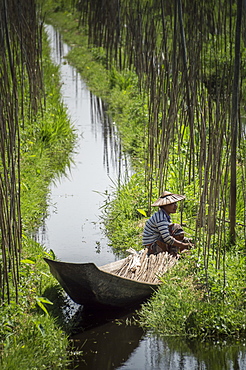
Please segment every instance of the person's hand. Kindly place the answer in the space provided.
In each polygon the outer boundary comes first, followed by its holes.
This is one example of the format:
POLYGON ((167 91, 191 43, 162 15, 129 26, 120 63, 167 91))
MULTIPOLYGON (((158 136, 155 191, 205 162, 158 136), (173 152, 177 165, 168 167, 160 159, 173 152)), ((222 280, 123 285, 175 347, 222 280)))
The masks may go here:
POLYGON ((185 249, 181 251, 180 253, 181 257, 183 255, 185 255, 190 253, 190 250, 189 249, 185 249))
POLYGON ((193 244, 189 242, 185 242, 187 243, 182 243, 182 247, 180 248, 180 252, 182 252, 182 251, 191 249, 193 246, 193 244))
POLYGON ((195 245, 191 240, 189 243, 189 249, 196 247, 195 246, 195 245))

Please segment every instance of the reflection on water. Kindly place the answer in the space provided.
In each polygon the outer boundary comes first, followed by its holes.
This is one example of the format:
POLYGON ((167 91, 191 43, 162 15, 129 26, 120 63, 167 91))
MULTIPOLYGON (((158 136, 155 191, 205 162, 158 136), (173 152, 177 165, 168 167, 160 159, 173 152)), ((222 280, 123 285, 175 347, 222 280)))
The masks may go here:
POLYGON ((216 343, 211 343, 199 342, 195 340, 189 341, 182 338, 168 337, 162 338, 149 334, 145 335, 139 327, 126 324, 125 317, 120 320, 113 320, 98 327, 87 330, 72 337, 72 341, 74 354, 71 367, 82 370, 112 370, 116 369, 121 370, 242 370, 246 369, 246 356, 245 347, 243 342, 236 342, 228 344, 226 342, 216 343), (82 355, 75 354, 82 350, 82 355))
POLYGON ((91 117, 92 127, 96 138, 98 130, 98 123, 103 121, 102 130, 102 135, 104 144, 103 159, 103 164, 106 170, 109 177, 112 170, 111 169, 112 167, 117 169, 117 178, 113 179, 120 183, 126 180, 129 176, 128 170, 129 168, 129 163, 128 158, 124 155, 122 151, 121 142, 117 132, 115 124, 112 121, 110 117, 106 114, 107 108, 104 102, 99 98, 91 94, 91 117))
POLYGON ((75 346, 75 350, 81 350, 83 354, 82 358, 77 357, 77 360, 73 361, 72 368, 80 369, 97 370, 117 369, 117 368, 125 363, 133 352, 138 346, 143 334, 142 328, 126 325, 120 321, 116 322, 112 322, 104 324, 99 327, 92 329, 73 337, 73 345, 75 346))

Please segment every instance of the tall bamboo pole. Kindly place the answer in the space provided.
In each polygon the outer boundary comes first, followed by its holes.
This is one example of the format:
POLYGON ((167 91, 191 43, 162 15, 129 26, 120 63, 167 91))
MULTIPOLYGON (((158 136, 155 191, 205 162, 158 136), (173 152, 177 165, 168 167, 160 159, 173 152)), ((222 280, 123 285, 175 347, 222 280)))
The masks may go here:
MULTIPOLYGON (((235 38, 235 21, 238 33, 242 2, 238 3, 238 16, 236 21, 232 0, 209 0, 205 1, 193 0, 177 0, 173 2, 137 0, 120 0, 121 22, 116 26, 121 38, 123 66, 137 72, 139 84, 148 96, 148 129, 143 132, 148 133, 143 139, 146 144, 145 159, 146 190, 150 205, 154 191, 161 190, 187 191, 195 201, 192 217, 197 216, 196 232, 201 235, 206 258, 210 258, 210 252, 215 250, 212 245, 219 243, 216 265, 220 267, 221 245, 226 239, 216 232, 221 225, 226 236, 228 231, 224 220, 223 226, 218 220, 219 214, 228 215, 229 208, 235 214, 236 184, 232 184, 236 177, 236 166, 239 84, 238 67, 240 60, 236 60, 236 52, 239 58, 240 44, 235 45, 234 80, 233 76, 233 46, 235 41, 240 42, 240 37, 235 38), (231 167, 231 192, 224 184, 229 181, 229 167, 231 167), (173 190, 169 188, 170 172, 172 172, 172 182, 173 190), (228 152, 231 153, 231 164, 228 163, 228 152), (234 200, 229 206, 229 199, 234 200), (193 186, 193 195, 190 194, 193 186)), ((108 56, 112 55, 112 41, 117 33, 114 28, 115 20, 108 18, 118 12, 118 1, 104 0, 104 12, 96 10, 100 1, 90 2, 90 9, 86 8, 83 19, 88 15, 88 25, 91 42, 106 49, 108 56), (97 44, 102 34, 107 36, 102 44, 97 44)), ((232 220, 232 235, 235 228, 235 216, 232 220)), ((113 60, 108 60, 109 69, 113 60)))
POLYGON ((235 44, 235 48, 234 75, 232 97, 232 102, 231 125, 231 134, 232 138, 231 143, 231 174, 230 197, 230 240, 232 244, 235 244, 236 238, 235 230, 236 220, 236 213, 237 183, 237 176, 236 172, 237 162, 237 143, 238 129, 239 93, 240 71, 240 46, 241 34, 242 12, 242 0, 237 0, 237 18, 236 23, 235 44))
POLYGON ((19 267, 22 242, 21 200, 20 159, 21 131, 25 130, 25 120, 37 112, 41 94, 41 75, 40 70, 41 34, 37 17, 36 0, 0 0, 0 7, 0 92, 1 96, 0 103, 0 302, 9 302, 14 299, 18 302, 19 267))

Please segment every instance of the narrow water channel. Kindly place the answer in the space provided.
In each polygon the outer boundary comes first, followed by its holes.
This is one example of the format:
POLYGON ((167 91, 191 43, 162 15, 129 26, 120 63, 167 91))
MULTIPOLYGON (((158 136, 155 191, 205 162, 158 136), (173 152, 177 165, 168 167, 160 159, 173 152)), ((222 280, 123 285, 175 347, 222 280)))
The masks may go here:
POLYGON ((92 262, 101 265, 114 261, 115 257, 101 228, 100 210, 107 198, 107 194, 111 193, 118 181, 125 181, 128 176, 129 166, 128 161, 121 151, 120 141, 117 136, 115 126, 105 114, 102 101, 91 94, 75 69, 69 65, 64 58, 70 48, 62 42, 59 34, 50 26, 46 27, 50 38, 53 61, 60 66, 61 76, 61 89, 63 100, 68 109, 68 114, 77 133, 78 138, 73 159, 74 163, 67 172, 67 176, 63 176, 61 180, 52 185, 50 198, 49 215, 45 221, 43 228, 39 231, 39 240, 55 253, 58 259, 69 262, 92 262))
MULTIPOLYGON (((104 203, 106 193, 113 193, 115 183, 126 180, 130 171, 128 160, 122 154, 120 144, 114 124, 103 113, 103 103, 91 94, 75 69, 68 64, 64 58, 69 49, 62 41, 61 37, 51 25, 46 27, 49 36, 53 59, 60 67, 63 99, 68 109, 68 113, 79 135, 79 139, 74 158, 74 163, 68 175, 52 186, 51 191, 49 214, 42 228, 38 234, 38 240, 48 248, 52 249, 59 260, 74 262, 93 262, 99 265, 111 262, 117 259, 110 247, 101 227, 100 210, 104 203)), ((244 343, 240 342, 229 343, 203 343, 188 341, 178 338, 160 338, 150 333, 144 333, 142 329, 134 325, 128 325, 132 315, 121 312, 116 315, 88 312, 84 309, 81 332, 73 336, 74 352, 71 369, 106 370, 239 370, 246 369, 246 354, 244 343)))

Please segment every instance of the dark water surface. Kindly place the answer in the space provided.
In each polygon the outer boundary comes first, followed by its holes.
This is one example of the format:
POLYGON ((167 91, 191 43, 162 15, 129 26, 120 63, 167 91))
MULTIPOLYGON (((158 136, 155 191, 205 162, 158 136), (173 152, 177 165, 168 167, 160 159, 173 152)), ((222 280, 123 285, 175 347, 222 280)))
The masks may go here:
MULTIPOLYGON (((69 49, 62 41, 61 36, 50 26, 46 27, 50 40, 53 60, 60 65, 61 71, 62 94, 64 101, 68 108, 68 113, 79 135, 79 139, 74 158, 74 163, 68 175, 52 186, 49 211, 49 215, 38 235, 38 240, 48 248, 53 250, 58 258, 63 261, 78 262, 93 262, 100 266, 113 261, 117 259, 110 247, 101 227, 100 210, 106 199, 105 195, 113 193, 114 185, 120 180, 124 181, 130 172, 128 161, 122 154, 120 144, 115 126, 103 113, 103 103, 90 93, 75 69, 68 64, 64 58, 69 49)), ((105 370, 117 369, 134 370, 237 370, 246 369, 246 357, 245 344, 241 342, 227 343, 203 343, 188 341, 178 338, 159 338, 149 333, 144 333, 142 329, 135 325, 129 325, 132 320, 132 312, 88 312, 82 308, 81 327, 80 332, 73 336, 72 369, 105 370), (79 354, 83 350, 83 357, 79 354)), ((78 307, 73 305, 75 312, 78 307)))

